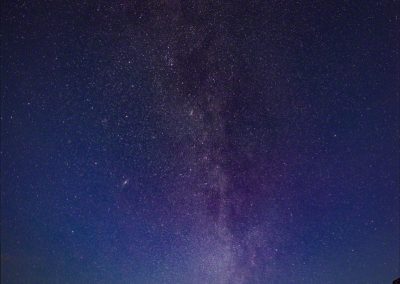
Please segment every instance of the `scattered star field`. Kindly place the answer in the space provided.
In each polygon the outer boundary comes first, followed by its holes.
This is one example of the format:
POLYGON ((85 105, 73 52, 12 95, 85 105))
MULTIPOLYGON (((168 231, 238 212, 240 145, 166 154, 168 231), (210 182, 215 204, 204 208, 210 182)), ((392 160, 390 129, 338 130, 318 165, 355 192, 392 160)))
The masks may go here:
POLYGON ((1 133, 1 283, 208 283, 212 284, 295 283, 389 283, 399 276, 399 67, 399 1, 216 1, 173 0, 127 1, 17 1, 2 2, 1 133))

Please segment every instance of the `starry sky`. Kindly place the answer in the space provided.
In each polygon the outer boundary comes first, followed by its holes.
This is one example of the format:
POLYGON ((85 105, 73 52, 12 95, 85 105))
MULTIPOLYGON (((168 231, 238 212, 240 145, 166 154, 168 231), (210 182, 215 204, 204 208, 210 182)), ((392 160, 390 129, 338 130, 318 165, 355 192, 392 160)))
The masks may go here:
POLYGON ((2 2, 1 130, 1 283, 233 283, 389 283, 399 276, 399 29, 399 1, 248 1, 193 0, 7 1, 2 2))

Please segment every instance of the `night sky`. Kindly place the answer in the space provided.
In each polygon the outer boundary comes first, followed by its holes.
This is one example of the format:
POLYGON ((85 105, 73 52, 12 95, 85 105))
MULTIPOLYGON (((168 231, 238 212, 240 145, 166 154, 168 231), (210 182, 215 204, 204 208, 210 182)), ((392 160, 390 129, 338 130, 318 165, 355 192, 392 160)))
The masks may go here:
POLYGON ((1 132, 1 283, 180 283, 184 284, 289 283, 389 283, 399 276, 399 73, 400 11, 398 1, 225 1, 195 0, 7 1, 2 2, 1 132))

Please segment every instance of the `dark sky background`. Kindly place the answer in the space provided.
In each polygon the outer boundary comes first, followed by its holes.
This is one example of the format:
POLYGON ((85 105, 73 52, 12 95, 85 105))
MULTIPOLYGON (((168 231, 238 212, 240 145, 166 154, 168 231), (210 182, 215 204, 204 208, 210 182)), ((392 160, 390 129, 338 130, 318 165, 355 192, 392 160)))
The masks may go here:
POLYGON ((147 1, 16 1, 2 2, 1 134, 1 283, 222 283, 389 283, 399 275, 399 1, 206 1, 161 0, 147 1))

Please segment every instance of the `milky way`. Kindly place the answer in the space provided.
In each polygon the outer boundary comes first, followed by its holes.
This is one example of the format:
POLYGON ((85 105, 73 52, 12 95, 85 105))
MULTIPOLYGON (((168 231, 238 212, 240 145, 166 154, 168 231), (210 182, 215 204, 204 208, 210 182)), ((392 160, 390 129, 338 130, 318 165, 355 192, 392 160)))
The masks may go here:
POLYGON ((2 10, 4 42, 2 72, 2 225, 1 280, 5 283, 387 283, 398 277, 399 254, 398 131, 399 127, 398 94, 398 16, 394 3, 376 1, 321 3, 269 1, 128 1, 27 2, 7 0, 2 10))

